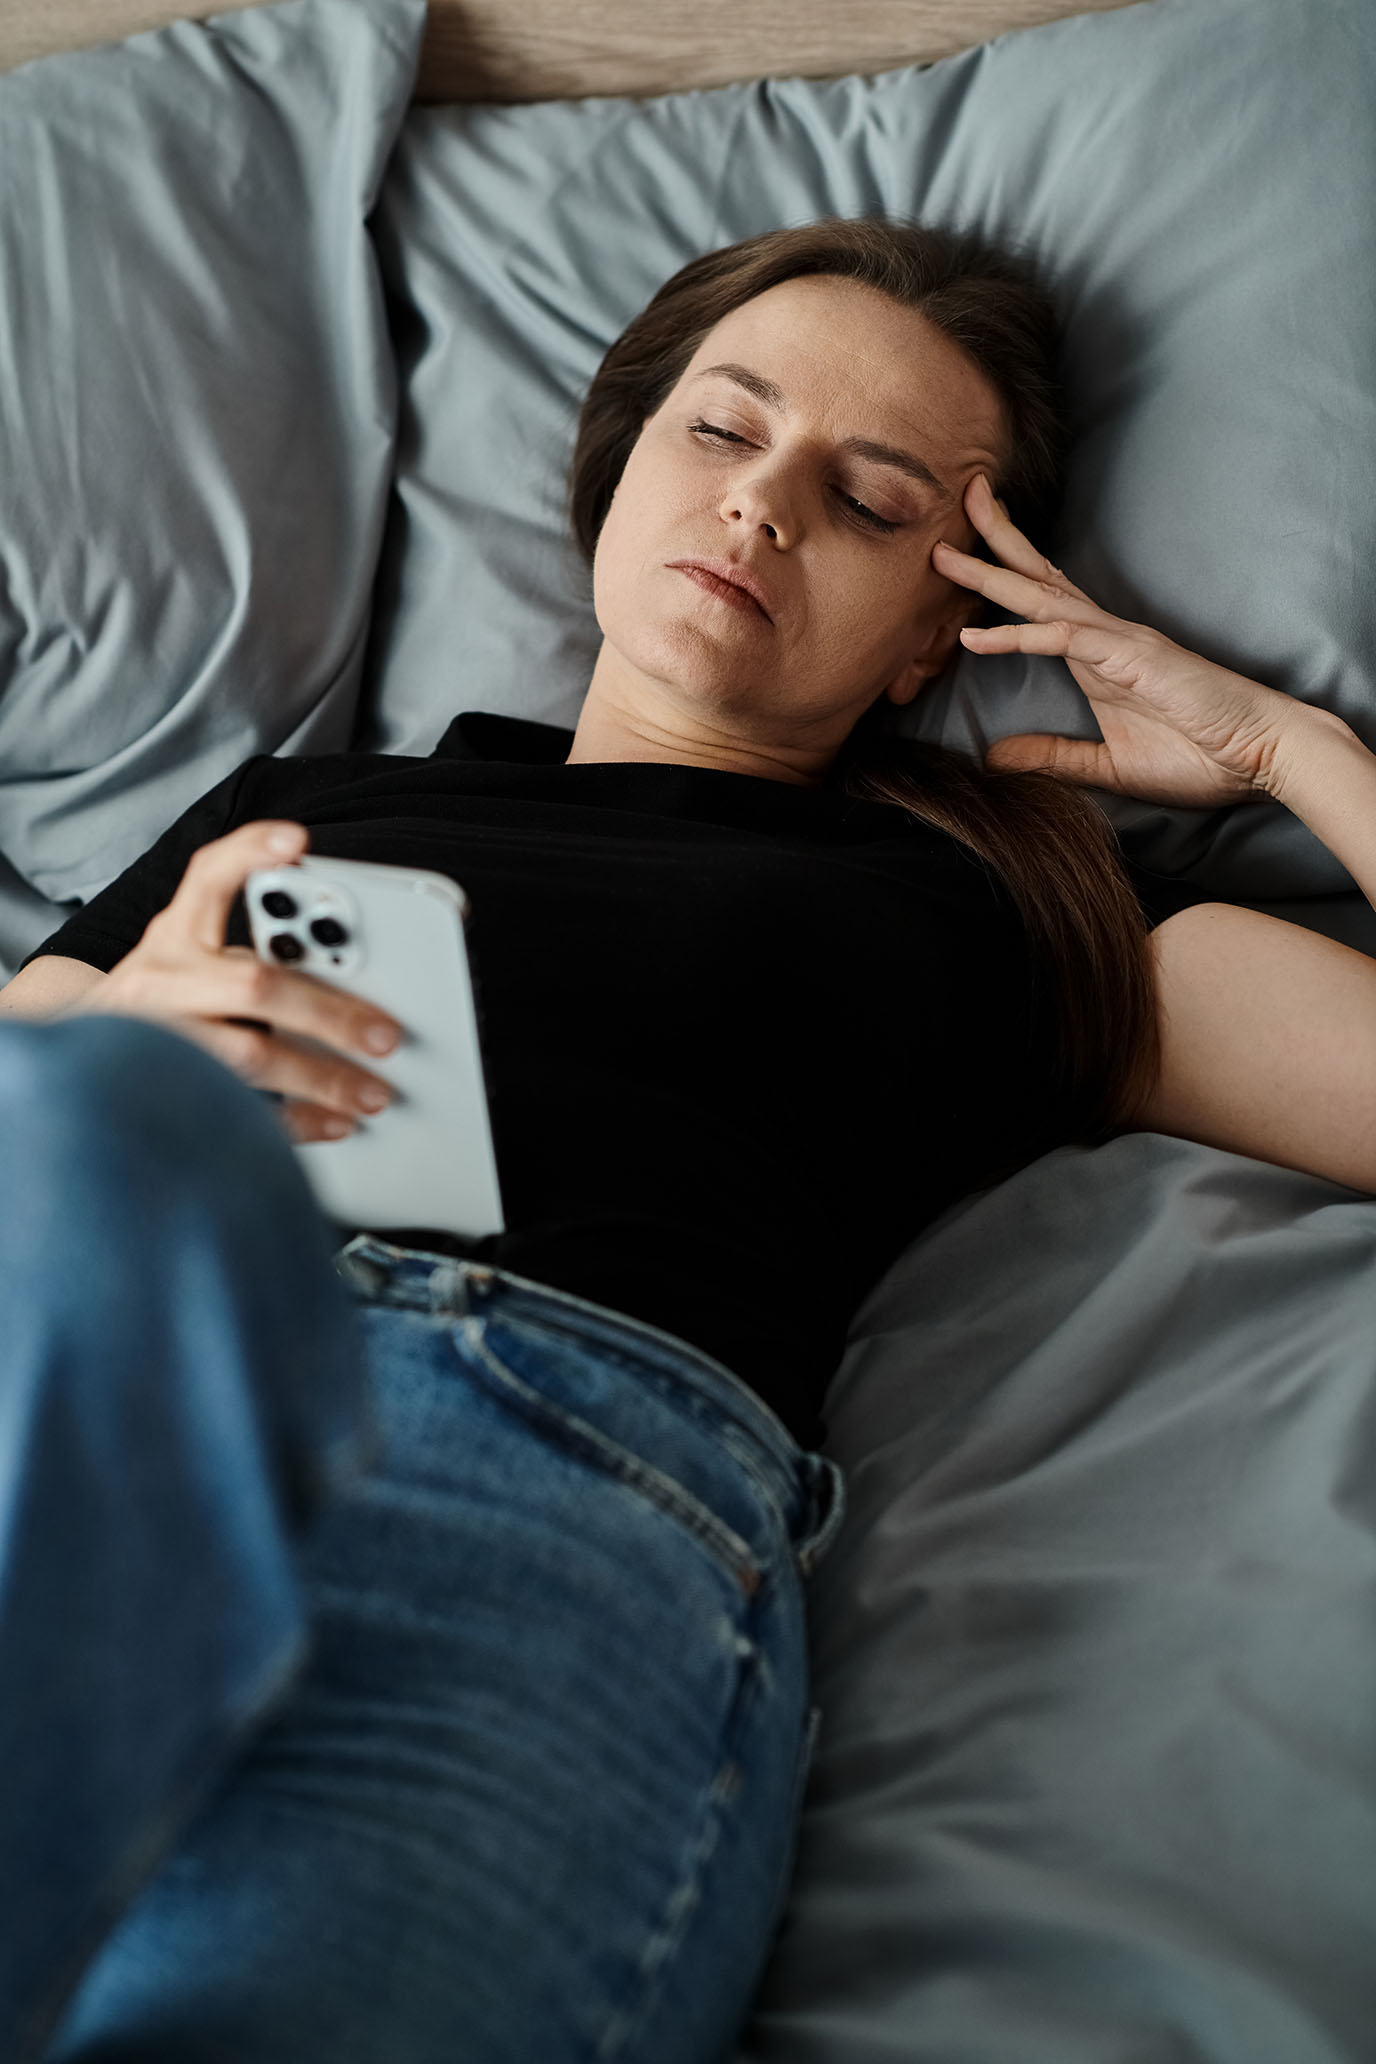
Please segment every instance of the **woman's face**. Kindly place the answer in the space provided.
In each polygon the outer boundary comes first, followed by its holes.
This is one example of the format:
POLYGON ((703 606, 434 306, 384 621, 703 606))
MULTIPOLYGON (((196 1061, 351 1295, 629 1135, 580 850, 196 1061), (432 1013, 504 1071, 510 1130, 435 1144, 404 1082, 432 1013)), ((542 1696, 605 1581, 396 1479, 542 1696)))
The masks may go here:
POLYGON ((804 753, 803 769, 821 773, 863 712, 881 695, 906 703, 943 666, 978 599, 936 574, 929 555, 940 537, 967 548, 977 541, 963 509, 963 490, 979 470, 996 480, 1005 435, 999 397, 964 355, 923 317, 864 284, 834 277, 807 277, 775 286, 728 315, 708 334, 662 406, 644 422, 598 538, 593 598, 604 641, 592 687, 667 724, 804 753), (753 577, 765 606, 728 598, 675 563, 689 560, 725 561, 753 577))

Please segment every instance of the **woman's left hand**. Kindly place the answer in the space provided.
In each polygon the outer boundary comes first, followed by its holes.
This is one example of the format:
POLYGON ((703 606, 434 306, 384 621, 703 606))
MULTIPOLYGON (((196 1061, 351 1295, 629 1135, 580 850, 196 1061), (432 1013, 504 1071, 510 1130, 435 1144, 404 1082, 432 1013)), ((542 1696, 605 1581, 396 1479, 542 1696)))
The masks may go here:
POLYGON ((1298 707, 1291 698, 1186 651, 1154 629, 1115 618, 1095 605, 1014 526, 982 473, 965 490, 965 513, 1002 562, 994 566, 942 542, 933 547, 932 564, 940 574, 1027 618, 1027 622, 961 631, 962 642, 974 653, 1022 652, 1063 657, 1099 722, 1103 742, 1023 733, 994 743, 986 758, 993 768, 1044 771, 1080 783, 1166 804, 1202 807, 1265 799, 1278 746, 1298 707))

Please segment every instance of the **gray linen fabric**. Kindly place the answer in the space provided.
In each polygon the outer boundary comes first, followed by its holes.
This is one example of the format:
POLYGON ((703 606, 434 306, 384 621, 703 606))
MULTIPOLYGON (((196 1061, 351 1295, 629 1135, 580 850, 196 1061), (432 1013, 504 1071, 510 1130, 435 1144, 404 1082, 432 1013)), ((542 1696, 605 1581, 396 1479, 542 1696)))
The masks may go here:
POLYGON ((97 50, 44 59, 0 78, 0 851, 19 878, 3 899, 11 960, 50 929, 51 900, 85 897, 127 865, 195 798, 255 750, 342 748, 350 736, 393 455, 396 374, 366 221, 409 98, 423 20, 423 0, 285 0, 285 4, 167 28, 97 50))
POLYGON ((827 1401, 829 1448, 849 1481, 847 1519, 811 1583, 815 1695, 822 1712, 790 1904, 740 2064, 1269 2064, 1370 2064, 1376 1997, 1376 1202, 1335 1184, 1159 1134, 1136 1134, 1097 1149, 1063 1148, 947 1214, 904 1255, 868 1298, 827 1401))
MULTIPOLYGON (((428 750, 454 709, 470 706, 574 723, 599 644, 588 579, 564 542, 560 497, 580 401, 605 349, 658 286, 692 256, 775 226, 875 211, 979 228, 1028 245, 1052 271, 1065 318, 1078 436, 1057 560, 1105 606, 1295 695, 1338 710, 1376 746, 1376 356, 1376 10, 1356 0, 1157 0, 1015 33, 931 67, 825 82, 785 80, 649 99, 413 110, 384 187, 378 226, 405 370, 399 473, 369 664, 370 737, 395 750, 428 750)), ((1327 897, 1353 888, 1337 861, 1279 804, 1194 812, 1104 798, 1131 854, 1237 901, 1327 897)), ((1090 709, 1059 660, 963 657, 911 712, 918 733, 972 750, 1017 729, 1097 736, 1090 709)))

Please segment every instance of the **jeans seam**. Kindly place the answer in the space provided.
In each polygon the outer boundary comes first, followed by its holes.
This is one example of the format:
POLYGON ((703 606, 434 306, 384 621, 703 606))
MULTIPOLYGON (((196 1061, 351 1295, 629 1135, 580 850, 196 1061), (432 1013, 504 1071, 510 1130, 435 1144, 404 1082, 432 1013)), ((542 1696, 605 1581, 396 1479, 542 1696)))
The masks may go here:
POLYGON ((485 1343, 483 1318, 470 1315, 456 1322, 451 1331, 460 1335, 480 1368, 499 1383, 503 1395, 536 1429, 557 1436, 561 1446, 637 1491, 696 1540, 718 1570, 750 1597, 768 1582, 771 1572, 757 1561, 749 1543, 661 1471, 605 1435, 587 1421, 548 1400, 503 1363, 485 1343))
MULTIPOLYGON (((535 1331, 557 1331, 582 1350, 603 1356, 617 1367, 633 1374, 640 1383, 650 1386, 667 1405, 685 1415, 715 1438, 723 1438, 722 1419, 733 1434, 740 1423, 729 1415, 719 1401, 703 1396, 670 1369, 655 1368, 616 1344, 591 1339, 572 1319, 561 1322, 556 1318, 538 1321, 499 1309, 490 1314, 498 1324, 535 1331)), ((764 1488, 758 1469, 753 1470, 752 1478, 764 1488)), ((739 1455, 741 1450, 733 1443, 732 1453, 739 1455)), ((759 1437, 746 1431, 747 1439, 759 1437)))
MULTIPOLYGON (((576 1327, 552 1325, 548 1330, 561 1332, 579 1351, 596 1354, 652 1390, 671 1409, 684 1415, 699 1429, 726 1448, 747 1473, 757 1493, 774 1521, 785 1554, 797 1560, 799 1552, 792 1542, 787 1516, 779 1497, 776 1484, 763 1470, 754 1449, 754 1436, 712 1400, 705 1399, 677 1380, 671 1371, 649 1368, 612 1344, 592 1341, 576 1327)), ((545 1329, 517 1315, 496 1311, 489 1316, 499 1325, 538 1334, 545 1329)))
MULTIPOLYGON (((678 1881, 665 1900, 657 1930, 647 1938, 638 1961, 640 1997, 633 2012, 619 2011, 603 2034, 597 2050, 598 2064, 613 2064, 644 2029, 658 2008, 664 1977, 698 1907, 704 1875, 722 1836, 724 1810, 739 1790, 742 1775, 736 1754, 769 1673, 762 1646, 743 1627, 736 1639, 741 1667, 724 1728, 725 1753, 705 1796, 705 1817, 678 1881)), ((752 1620, 758 1617, 759 1603, 753 1600, 749 1609, 752 1620)))
POLYGON ((537 1322, 521 1315, 497 1309, 488 1316, 500 1325, 536 1333, 557 1333, 577 1348, 605 1359, 621 1371, 632 1374, 638 1382, 653 1390, 662 1401, 691 1419, 704 1429, 715 1433, 718 1407, 678 1381, 672 1373, 649 1366, 643 1360, 634 1358, 615 1344, 592 1339, 572 1324, 559 1324, 557 1320, 537 1322))
POLYGON ((719 1432, 718 1437, 748 1475, 772 1521, 784 1555, 792 1560, 797 1561, 797 1552, 793 1543, 786 1514, 777 1497, 774 1487, 764 1475, 750 1451, 749 1442, 737 1439, 734 1428, 726 1427, 719 1432))

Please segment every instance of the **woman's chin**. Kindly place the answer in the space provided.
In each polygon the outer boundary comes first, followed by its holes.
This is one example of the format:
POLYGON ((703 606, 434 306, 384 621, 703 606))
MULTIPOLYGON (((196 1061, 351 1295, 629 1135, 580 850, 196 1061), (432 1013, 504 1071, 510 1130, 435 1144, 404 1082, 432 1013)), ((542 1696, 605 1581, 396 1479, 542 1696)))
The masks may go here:
POLYGON ((763 674, 746 643, 702 634, 697 626, 674 624, 653 636, 640 635, 620 648, 621 663, 635 676, 639 676, 650 690, 668 694, 673 700, 728 711, 742 711, 758 705, 762 692, 767 694, 772 676, 763 674))

